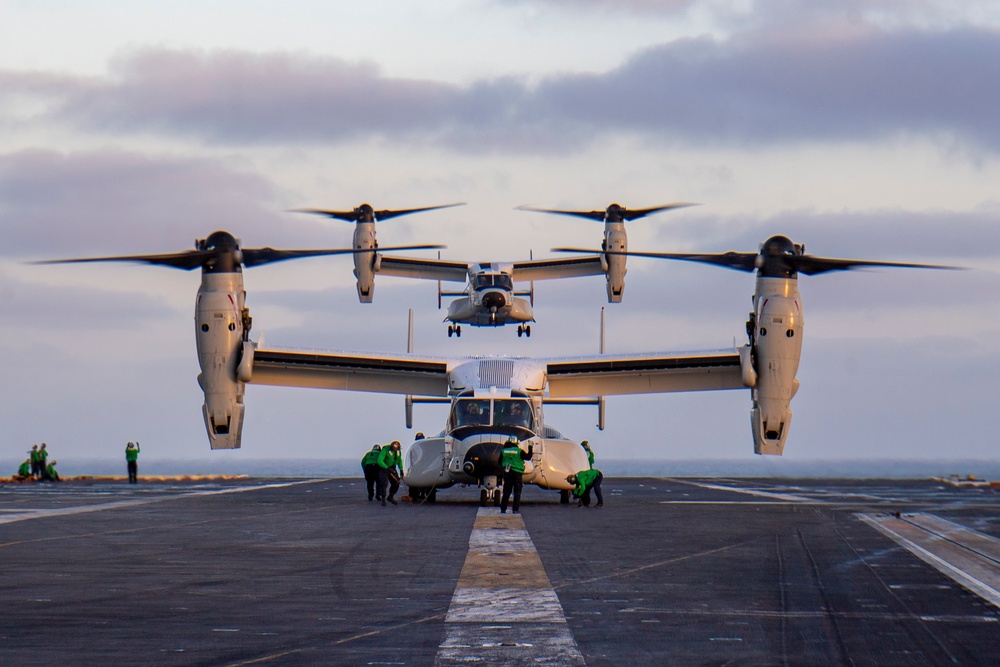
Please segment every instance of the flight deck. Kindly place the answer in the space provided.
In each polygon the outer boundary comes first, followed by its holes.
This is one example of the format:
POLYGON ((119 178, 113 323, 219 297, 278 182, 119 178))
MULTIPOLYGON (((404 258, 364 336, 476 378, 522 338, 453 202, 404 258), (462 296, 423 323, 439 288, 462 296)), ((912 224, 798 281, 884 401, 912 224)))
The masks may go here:
POLYGON ((73 481, 55 484, 2 484, 0 492, 0 665, 428 665, 1000 665, 1000 495, 991 488, 955 488, 935 481, 608 477, 604 480, 605 508, 559 505, 557 493, 526 486, 520 516, 479 505, 477 490, 456 488, 438 493, 437 502, 383 507, 367 501, 362 479, 249 479, 173 482, 73 481))

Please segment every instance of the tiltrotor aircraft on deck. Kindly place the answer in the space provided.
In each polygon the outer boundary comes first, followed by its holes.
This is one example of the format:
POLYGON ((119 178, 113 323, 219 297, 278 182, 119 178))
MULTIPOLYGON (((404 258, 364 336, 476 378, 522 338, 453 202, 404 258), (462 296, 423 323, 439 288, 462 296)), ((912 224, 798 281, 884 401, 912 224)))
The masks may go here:
POLYGON ((302 209, 296 211, 322 215, 336 219, 355 222, 354 246, 359 252, 355 254, 355 273, 359 298, 363 304, 372 302, 375 274, 438 281, 438 308, 443 297, 459 297, 450 303, 446 317, 448 336, 461 336, 462 324, 478 327, 493 327, 516 323, 518 336, 530 336, 533 321, 534 281, 598 275, 606 275, 608 302, 616 303, 622 300, 625 282, 627 242, 626 222, 664 211, 694 205, 689 203, 673 203, 649 208, 632 210, 614 203, 602 211, 570 211, 524 207, 519 210, 568 215, 603 221, 605 227, 602 248, 611 252, 572 257, 506 262, 472 262, 382 255, 376 252, 360 253, 378 249, 375 228, 376 221, 411 213, 461 205, 455 204, 397 211, 388 210, 377 212, 367 203, 349 211, 302 209), (441 281, 466 282, 464 291, 442 291, 441 281), (515 289, 515 283, 531 283, 530 289, 515 289))
POLYGON ((212 449, 241 447, 246 384, 257 384, 399 394, 406 396, 408 428, 411 424, 413 402, 448 402, 452 406, 441 434, 411 443, 404 456, 404 481, 417 498, 433 498, 436 490, 458 484, 481 486, 483 498, 494 497, 500 472, 499 449, 510 436, 535 447, 523 481, 568 494, 567 476, 589 466, 584 450, 545 421, 544 404, 598 404, 600 428, 604 426, 603 396, 615 395, 750 388, 752 437, 756 454, 780 455, 788 437, 792 414, 790 402, 800 386, 796 378, 803 333, 803 307, 797 284, 798 273, 812 274, 868 266, 946 268, 902 263, 822 258, 804 254, 804 248, 781 235, 768 238, 756 253, 695 254, 635 253, 631 254, 712 263, 757 273, 754 306, 748 324, 749 342, 742 346, 720 350, 613 354, 601 354, 567 357, 530 358, 483 355, 469 357, 422 355, 409 352, 303 351, 263 347, 249 338, 251 320, 245 301, 242 268, 286 259, 353 252, 357 249, 307 250, 241 249, 235 236, 219 230, 197 244, 197 249, 182 253, 95 258, 57 261, 136 261, 184 269, 203 268, 195 309, 195 334, 201 372, 197 378, 204 393, 203 415, 212 449))

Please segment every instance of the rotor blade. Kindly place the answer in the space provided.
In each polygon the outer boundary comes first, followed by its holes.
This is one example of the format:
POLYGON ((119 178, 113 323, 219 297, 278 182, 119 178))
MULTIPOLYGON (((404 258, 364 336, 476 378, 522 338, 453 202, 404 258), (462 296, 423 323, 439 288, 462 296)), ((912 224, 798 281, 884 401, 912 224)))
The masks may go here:
POLYGON ((148 255, 119 256, 35 261, 30 263, 38 264, 88 263, 93 262, 138 262, 169 267, 184 270, 192 270, 200 267, 208 260, 216 256, 216 252, 192 250, 179 253, 152 254, 148 255))
POLYGON ((527 206, 518 206, 515 210, 521 210, 579 217, 601 221, 609 220, 614 221, 620 220, 629 221, 641 218, 661 211, 699 205, 695 203, 681 202, 676 202, 649 208, 631 210, 614 203, 605 210, 583 211, 538 208, 527 206))
POLYGON ((271 248, 249 249, 242 249, 244 266, 251 267, 293 259, 348 254, 355 254, 367 252, 379 252, 405 250, 440 249, 446 247, 442 245, 411 245, 405 246, 382 247, 370 249, 358 249, 350 248, 328 249, 288 250, 279 250, 271 248))
POLYGON ((629 221, 641 218, 662 211, 694 206, 696 206, 700 204, 687 202, 675 202, 650 208, 633 210, 623 209, 622 214, 623 219, 629 221))
POLYGON ((294 209, 290 211, 315 214, 350 222, 358 222, 369 216, 373 216, 375 220, 386 220, 394 217, 432 210, 454 207, 465 205, 464 201, 450 204, 409 209, 373 211, 369 205, 364 205, 349 211, 340 211, 320 209, 294 209))
POLYGON ((642 257, 696 262, 713 264, 736 270, 751 272, 756 268, 755 263, 758 253, 740 253, 731 251, 726 253, 716 254, 678 253, 634 252, 609 251, 575 248, 553 248, 552 252, 570 252, 642 257))
POLYGON ((527 206, 518 206, 515 210, 546 213, 578 217, 603 221, 606 215, 606 211, 602 210, 590 211, 576 211, 538 208, 527 206))
MULTIPOLYGON (((552 252, 570 252, 630 256, 688 261, 713 264, 737 270, 752 272, 757 268, 758 253, 743 253, 731 251, 726 253, 714 254, 601 251, 600 250, 575 248, 553 248, 552 252)), ((806 275, 814 275, 827 272, 851 270, 866 267, 925 268, 951 270, 963 270, 959 267, 940 265, 827 258, 806 255, 781 257, 781 261, 786 263, 789 268, 806 275)))
POLYGON ((804 255, 802 256, 786 258, 790 265, 799 272, 808 275, 814 275, 827 272, 836 271, 852 270, 865 267, 888 267, 911 268, 922 268, 952 270, 962 270, 961 267, 912 263, 889 262, 815 257, 815 256, 804 255))

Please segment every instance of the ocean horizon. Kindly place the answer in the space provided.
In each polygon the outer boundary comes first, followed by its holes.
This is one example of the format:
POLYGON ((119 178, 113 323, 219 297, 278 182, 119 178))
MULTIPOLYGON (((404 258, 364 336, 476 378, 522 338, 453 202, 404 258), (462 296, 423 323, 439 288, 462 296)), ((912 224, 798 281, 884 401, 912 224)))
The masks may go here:
MULTIPOLYGON (((898 460, 876 459, 836 460, 802 460, 756 456, 745 459, 705 459, 655 460, 599 459, 596 465, 609 477, 742 477, 793 478, 905 479, 917 479, 955 475, 985 480, 1000 480, 1000 461, 971 459, 898 460)), ((179 459, 139 459, 139 476, 230 475, 257 477, 307 478, 316 477, 362 477, 360 462, 353 459, 313 459, 249 458, 222 456, 217 458, 179 459)), ((64 477, 87 476, 123 476, 127 473, 124 459, 67 459, 60 456, 59 471, 64 477)))

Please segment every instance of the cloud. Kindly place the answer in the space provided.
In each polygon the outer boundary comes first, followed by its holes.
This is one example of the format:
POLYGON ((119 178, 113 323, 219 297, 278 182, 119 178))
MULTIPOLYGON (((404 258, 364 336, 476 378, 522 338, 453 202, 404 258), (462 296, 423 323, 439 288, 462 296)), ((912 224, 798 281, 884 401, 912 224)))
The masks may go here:
POLYGON ((775 35, 751 32, 730 39, 686 38, 645 49, 611 72, 552 76, 534 84, 516 76, 484 79, 465 85, 386 77, 374 65, 297 53, 252 54, 238 51, 206 52, 148 49, 125 52, 114 60, 111 75, 100 80, 5 72, 0 77, 8 96, 37 95, 49 100, 49 111, 39 116, 104 134, 145 133, 189 138, 215 145, 266 145, 290 142, 338 145, 373 140, 467 152, 571 152, 613 134, 631 134, 667 145, 768 146, 807 141, 877 141, 919 135, 997 151, 1000 139, 993 112, 1000 103, 1000 32, 970 27, 935 32, 910 30, 887 31, 864 27, 830 34, 814 27, 775 35))
POLYGON ((297 239, 296 231, 307 226, 305 222, 281 217, 276 188, 263 176, 227 167, 222 160, 190 157, 158 156, 115 150, 64 153, 50 150, 32 149, 0 156, 0 254, 9 257, 47 259, 63 256, 126 254, 137 252, 179 252, 193 247, 193 241, 215 230, 237 225, 236 235, 244 235, 248 245, 273 237, 276 229, 282 229, 282 239, 297 239))

